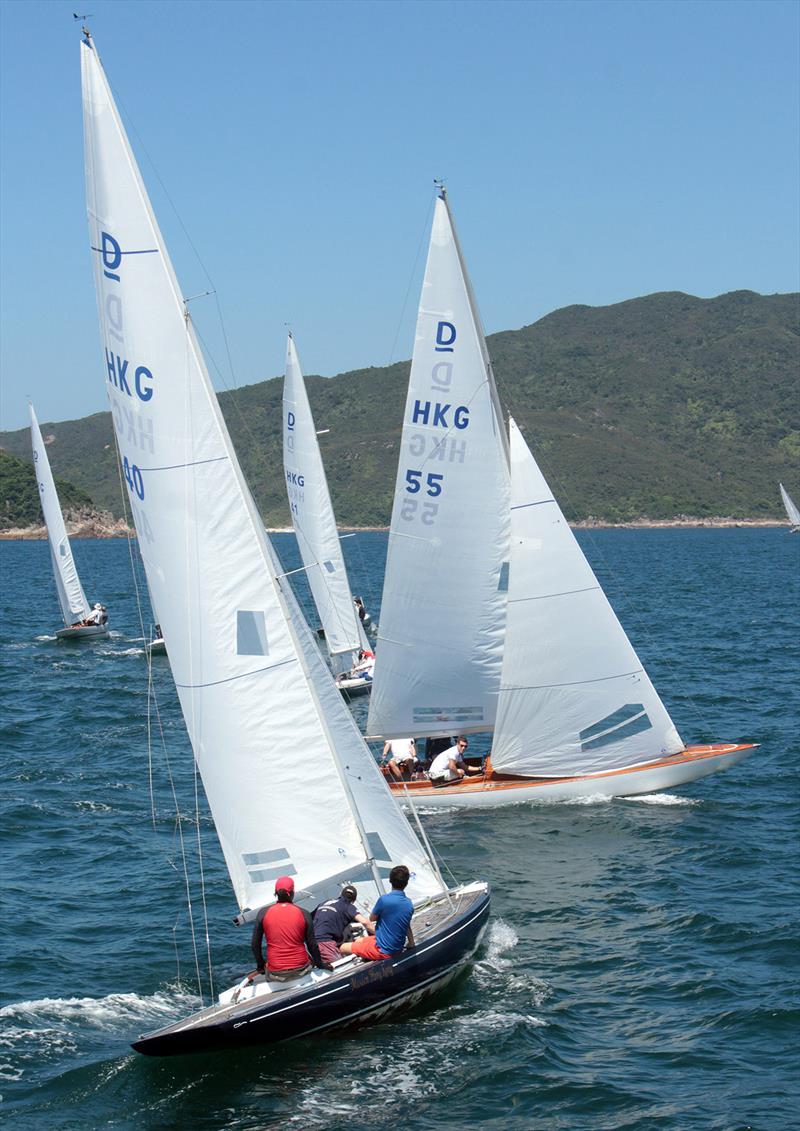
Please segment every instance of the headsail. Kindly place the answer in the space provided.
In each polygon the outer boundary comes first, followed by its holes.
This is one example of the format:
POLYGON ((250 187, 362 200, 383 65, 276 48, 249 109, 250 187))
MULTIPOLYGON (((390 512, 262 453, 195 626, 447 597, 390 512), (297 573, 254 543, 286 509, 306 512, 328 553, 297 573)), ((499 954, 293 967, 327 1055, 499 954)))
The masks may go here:
POLYGON ((29 405, 34 466, 44 519, 46 524, 54 576, 63 618, 66 626, 85 619, 91 611, 79 579, 58 498, 45 446, 33 406, 29 405))
POLYGON ((283 436, 284 468, 293 525, 306 574, 325 634, 327 647, 331 655, 356 652, 361 646, 358 621, 350 589, 313 418, 292 334, 288 337, 283 399, 283 436))
POLYGON ((800 510, 791 498, 782 483, 779 485, 781 496, 789 521, 793 528, 800 528, 800 510))
POLYGON ((506 438, 492 370, 479 317, 444 193, 437 199, 419 313, 403 427, 388 551, 368 733, 390 737, 447 735, 457 731, 487 731, 494 725, 504 632, 509 531, 509 475, 506 438))
POLYGON ((577 542, 513 419, 510 423, 512 495, 509 588, 502 678, 491 763, 497 772, 524 776, 582 774, 651 760, 683 749, 682 741, 577 542))
POLYGON ((275 876, 293 874, 301 898, 330 892, 338 878, 375 875, 372 863, 407 862, 415 874, 409 891, 415 899, 443 889, 400 809, 396 806, 279 577, 279 569, 236 457, 148 197, 92 42, 81 45, 89 227, 110 402, 135 524, 154 605, 158 612, 184 716, 240 909, 255 908, 271 899, 275 876))

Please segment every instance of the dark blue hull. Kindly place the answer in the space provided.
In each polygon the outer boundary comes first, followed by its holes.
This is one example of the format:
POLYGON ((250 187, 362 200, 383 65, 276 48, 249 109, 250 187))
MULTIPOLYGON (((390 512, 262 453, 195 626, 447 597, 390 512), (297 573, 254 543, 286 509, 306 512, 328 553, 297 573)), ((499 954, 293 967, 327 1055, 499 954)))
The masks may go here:
POLYGON ((473 955, 488 921, 490 902, 488 888, 483 888, 459 898, 455 913, 444 916, 430 933, 420 932, 415 920, 415 935, 422 934, 416 946, 391 959, 370 963, 356 963, 324 980, 300 990, 269 994, 241 1004, 211 1007, 169 1027, 141 1037, 131 1047, 147 1055, 175 1055, 272 1043, 340 1028, 366 1024, 414 1006, 452 981, 473 955))

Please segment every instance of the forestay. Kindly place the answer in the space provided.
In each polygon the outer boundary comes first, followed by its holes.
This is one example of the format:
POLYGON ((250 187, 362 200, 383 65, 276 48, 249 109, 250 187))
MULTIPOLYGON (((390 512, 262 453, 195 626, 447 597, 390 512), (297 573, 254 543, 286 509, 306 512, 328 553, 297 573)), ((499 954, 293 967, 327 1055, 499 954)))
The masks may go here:
POLYGON ((510 423, 511 476, 512 480, 511 553, 505 647, 498 712, 492 751, 492 766, 498 772, 525 776, 576 775, 645 762, 683 749, 682 741, 577 542, 513 419, 510 423))
POLYGON ((66 627, 86 618, 91 611, 82 588, 75 564, 44 442, 33 406, 29 404, 33 458, 42 509, 47 530, 54 576, 60 605, 66 627))
POLYGON ((293 525, 306 574, 325 634, 328 650, 333 655, 356 652, 361 645, 358 621, 350 589, 313 418, 292 334, 288 337, 283 399, 283 434, 284 468, 293 525))
POLYGON ((158 613, 186 723, 240 909, 255 908, 271 900, 276 876, 293 874, 301 899, 330 892, 337 878, 366 877, 370 857, 384 865, 404 861, 416 872, 409 892, 416 899, 442 889, 401 811, 393 802, 287 592, 236 458, 147 195, 92 43, 81 44, 89 224, 110 402, 130 501, 152 597, 158 613))
POLYGON ((444 193, 437 199, 420 305, 404 420, 391 524, 368 733, 390 737, 436 735, 489 730, 494 724, 504 632, 509 529, 509 476, 506 439, 494 379, 479 318, 444 193))

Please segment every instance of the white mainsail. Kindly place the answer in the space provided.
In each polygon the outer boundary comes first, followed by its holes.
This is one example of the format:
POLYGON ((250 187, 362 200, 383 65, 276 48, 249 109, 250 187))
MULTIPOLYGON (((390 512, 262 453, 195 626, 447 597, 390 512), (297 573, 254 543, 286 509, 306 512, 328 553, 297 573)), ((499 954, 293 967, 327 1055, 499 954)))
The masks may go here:
POLYGON ((781 482, 779 485, 781 496, 789 521, 793 528, 800 528, 800 510, 791 498, 781 482))
POLYGON ((44 519, 46 524, 54 577, 65 627, 83 620, 90 614, 90 607, 85 596, 76 568, 44 442, 32 403, 29 407, 34 466, 44 519))
POLYGON ((294 340, 291 333, 288 338, 283 398, 283 440, 284 468, 292 520, 306 574, 325 634, 328 650, 332 656, 355 653, 362 645, 358 618, 351 593, 315 426, 294 340))
POLYGON ((406 862, 414 875, 408 891, 415 900, 442 891, 442 884, 399 808, 395 805, 329 674, 284 582, 236 457, 148 197, 92 42, 81 44, 89 226, 109 396, 122 464, 150 590, 158 612, 183 713, 239 906, 244 911, 271 901, 275 876, 293 874, 301 900, 330 892, 339 878, 360 879, 387 873, 390 863, 406 862))
POLYGON ((503 646, 509 537, 509 473, 506 435, 484 336, 444 192, 437 199, 419 310, 392 515, 368 733, 387 737, 430 736, 490 730, 494 724, 503 646))
POLYGON ((510 421, 512 501, 511 508, 511 551, 505 645, 498 711, 492 750, 492 766, 498 772, 522 776, 583 774, 652 760, 682 750, 684 745, 514 421, 510 421))

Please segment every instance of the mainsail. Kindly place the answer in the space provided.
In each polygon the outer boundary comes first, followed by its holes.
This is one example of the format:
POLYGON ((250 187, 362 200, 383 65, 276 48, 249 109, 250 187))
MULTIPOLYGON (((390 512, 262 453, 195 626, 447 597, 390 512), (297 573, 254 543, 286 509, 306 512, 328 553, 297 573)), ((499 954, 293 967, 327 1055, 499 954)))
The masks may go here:
POLYGON ((437 198, 420 306, 403 427, 389 542, 368 733, 390 737, 443 735, 490 730, 494 724, 503 646, 509 537, 509 474, 507 444, 497 392, 480 321, 444 192, 437 198))
POLYGON ((341 878, 381 881, 391 863, 406 862, 414 875, 408 891, 416 900, 444 889, 400 809, 390 797, 372 757, 332 681, 289 592, 240 469, 178 284, 97 54, 89 37, 81 45, 89 227, 109 397, 124 475, 150 589, 159 617, 185 720, 239 906, 244 912, 270 901, 277 875, 294 875, 300 900, 331 893, 341 878))
POLYGON ((350 589, 313 418, 292 334, 288 337, 283 399, 283 440, 284 468, 292 520, 306 574, 325 634, 326 644, 331 655, 352 654, 362 646, 359 623, 350 589))
POLYGON ((43 438, 33 406, 29 405, 34 466, 48 538, 55 581, 63 618, 66 626, 85 619, 90 614, 90 608, 80 582, 63 518, 43 438))
POLYGON ((781 496, 789 521, 793 528, 800 528, 800 510, 791 498, 782 483, 779 485, 781 496))
POLYGON ((682 750, 684 745, 514 421, 510 420, 511 481, 511 551, 506 632, 501 684, 491 763, 497 772, 524 776, 582 774, 653 760, 682 750))

